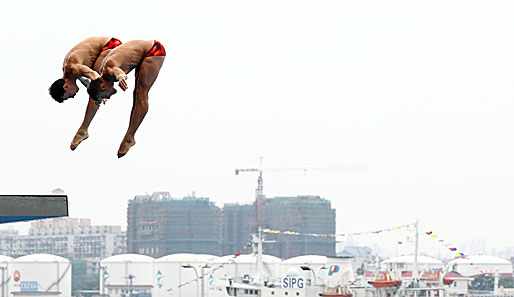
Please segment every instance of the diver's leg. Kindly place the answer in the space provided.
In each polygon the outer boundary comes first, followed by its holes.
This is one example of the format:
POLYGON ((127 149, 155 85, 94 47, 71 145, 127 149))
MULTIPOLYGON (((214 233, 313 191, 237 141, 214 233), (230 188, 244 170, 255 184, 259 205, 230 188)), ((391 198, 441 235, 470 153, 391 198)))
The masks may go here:
POLYGON ((136 73, 136 78, 132 110, 128 129, 118 151, 118 157, 120 158, 124 156, 132 146, 136 144, 134 137, 136 132, 148 111, 148 94, 158 75, 165 58, 164 56, 145 57, 136 73))
POLYGON ((75 150, 80 143, 84 140, 88 138, 88 128, 91 122, 99 108, 99 107, 92 98, 89 98, 88 104, 87 107, 85 114, 84 119, 73 140, 70 146, 71 150, 75 150))

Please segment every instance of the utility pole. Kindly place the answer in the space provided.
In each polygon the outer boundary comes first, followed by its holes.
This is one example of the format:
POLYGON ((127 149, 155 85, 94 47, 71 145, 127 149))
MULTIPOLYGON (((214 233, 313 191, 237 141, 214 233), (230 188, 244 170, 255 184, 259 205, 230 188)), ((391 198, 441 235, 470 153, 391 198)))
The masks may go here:
POLYGON ((416 229, 415 234, 415 243, 414 260, 414 264, 413 279, 415 283, 415 287, 417 287, 419 282, 419 272, 418 265, 418 255, 419 235, 419 220, 417 220, 415 225, 416 229))
POLYGON ((128 274, 129 284, 129 297, 132 297, 133 295, 133 280, 135 277, 135 275, 131 274, 129 276, 128 274))

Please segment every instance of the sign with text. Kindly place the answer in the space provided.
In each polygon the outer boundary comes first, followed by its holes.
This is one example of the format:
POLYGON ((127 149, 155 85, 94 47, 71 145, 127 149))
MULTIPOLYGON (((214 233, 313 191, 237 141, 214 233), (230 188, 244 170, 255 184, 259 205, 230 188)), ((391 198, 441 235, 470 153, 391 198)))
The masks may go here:
POLYGON ((282 288, 300 288, 300 289, 304 287, 304 282, 303 278, 299 277, 284 277, 282 281, 282 288))
POLYGON ((37 292, 38 290, 38 282, 36 281, 22 281, 21 280, 20 285, 21 292, 37 292))

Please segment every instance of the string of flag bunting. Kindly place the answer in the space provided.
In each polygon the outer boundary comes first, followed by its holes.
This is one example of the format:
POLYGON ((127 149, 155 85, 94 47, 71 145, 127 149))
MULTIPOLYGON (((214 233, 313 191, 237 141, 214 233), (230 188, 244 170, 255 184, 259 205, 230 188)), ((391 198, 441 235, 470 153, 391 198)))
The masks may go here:
MULTIPOLYGON (((464 259, 468 259, 466 255, 458 250, 453 244, 445 241, 446 240, 441 239, 437 239, 437 238, 441 238, 439 236, 435 234, 431 231, 427 231, 429 232, 424 232, 430 237, 436 239, 441 244, 452 252, 456 254, 458 256, 464 259)), ((478 272, 481 274, 488 273, 492 273, 493 271, 492 269, 484 270, 472 263, 469 264, 475 267, 472 267, 478 272)))
MULTIPOLYGON (((475 266, 474 269, 478 272, 480 272, 480 274, 491 273, 493 273, 493 270, 492 269, 484 270, 481 269, 477 266, 475 266)), ((470 263, 470 265, 473 265, 473 263, 470 263)))
MULTIPOLYGON (((376 234, 391 231, 397 230, 410 227, 415 227, 417 223, 412 223, 394 227, 388 228, 362 232, 356 232, 336 234, 325 234, 305 233, 293 231, 287 231, 272 229, 263 229, 263 232, 273 234, 295 235, 298 236, 307 236, 325 238, 331 238, 342 237, 351 235, 376 234)), ((441 239, 438 239, 438 242, 455 254, 460 257, 465 257, 465 254, 461 252, 452 244, 445 241, 441 239)), ((434 234, 431 230, 427 232, 425 232, 429 237, 434 238, 438 238, 438 235, 434 234)))
MULTIPOLYGON (((438 239, 437 241, 445 247, 449 249, 450 251, 454 253, 460 257, 465 257, 465 254, 457 250, 457 248, 452 244, 443 240, 444 239, 438 239)), ((425 232, 428 236, 435 239, 439 238, 439 236, 435 234, 431 231, 427 231, 429 232, 425 232)))
MULTIPOLYGON (((274 229, 265 229, 261 230, 265 233, 274 234, 292 235, 301 236, 307 236, 325 238, 334 238, 339 237, 359 235, 370 234, 377 234, 391 231, 398 230, 410 227, 415 227, 417 223, 412 223, 404 225, 388 228, 362 232, 355 232, 335 234, 327 234, 305 233, 293 231, 286 231, 274 229)), ((173 288, 166 290, 171 293, 172 290, 180 288, 203 279, 206 276, 222 268, 227 264, 228 264, 234 259, 240 256, 245 249, 246 249, 253 244, 248 242, 236 253, 228 261, 221 263, 216 267, 208 272, 204 273, 197 278, 183 283, 173 288)), ((452 244, 447 242, 442 239, 438 239, 437 241, 454 253, 460 257, 465 257, 465 254, 457 250, 457 248, 452 244)), ((435 239, 440 237, 431 231, 427 231, 429 232, 425 232, 428 236, 435 239)), ((480 268, 476 267, 477 271, 480 268)), ((486 271, 480 271, 481 273, 486 271)))
POLYGON ((322 237, 333 238, 347 236, 359 235, 368 234, 377 234, 390 231, 397 230, 410 227, 416 225, 416 223, 409 224, 399 226, 371 231, 359 232, 348 233, 334 234, 324 234, 306 233, 291 231, 285 231, 273 229, 263 229, 263 232, 273 234, 296 235, 301 236, 322 237))
POLYGON ((167 291, 170 295, 172 290, 180 288, 201 280, 206 276, 220 269, 225 265, 229 263, 234 259, 240 256, 243 252, 243 251, 253 244, 250 242, 248 242, 236 253, 228 260, 224 262, 219 264, 218 266, 213 269, 203 273, 202 275, 198 276, 198 278, 188 281, 178 285, 178 286, 168 289, 167 291))

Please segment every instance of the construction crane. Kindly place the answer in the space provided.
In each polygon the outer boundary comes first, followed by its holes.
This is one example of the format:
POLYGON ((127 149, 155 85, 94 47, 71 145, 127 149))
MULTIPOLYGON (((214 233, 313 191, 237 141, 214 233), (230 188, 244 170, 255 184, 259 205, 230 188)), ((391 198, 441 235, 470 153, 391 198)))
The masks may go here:
MULTIPOLYGON (((258 226, 261 226, 262 220, 262 205, 264 197, 263 190, 263 174, 262 163, 263 157, 260 157, 260 163, 259 168, 251 168, 235 169, 235 174, 238 175, 241 173, 250 172, 257 172, 258 174, 257 187, 255 193, 255 197, 257 205, 257 210, 258 226)), ((361 167, 363 166, 355 167, 345 167, 336 166, 332 167, 314 167, 292 168, 283 168, 269 169, 265 171, 303 171, 305 172, 315 170, 328 170, 332 169, 336 170, 345 169, 361 169, 365 170, 372 169, 369 167, 361 167)))
POLYGON ((259 168, 257 168, 235 169, 235 173, 237 176, 241 172, 257 172, 259 173, 256 191, 256 197, 255 197, 257 205, 258 217, 258 226, 261 226, 262 218, 262 202, 264 197, 263 192, 263 188, 262 167, 262 157, 260 157, 260 164, 259 168))

